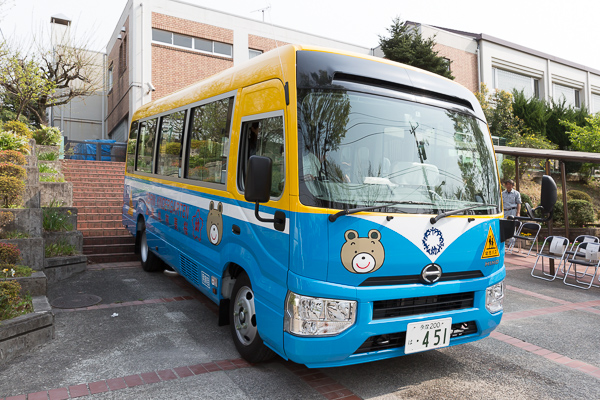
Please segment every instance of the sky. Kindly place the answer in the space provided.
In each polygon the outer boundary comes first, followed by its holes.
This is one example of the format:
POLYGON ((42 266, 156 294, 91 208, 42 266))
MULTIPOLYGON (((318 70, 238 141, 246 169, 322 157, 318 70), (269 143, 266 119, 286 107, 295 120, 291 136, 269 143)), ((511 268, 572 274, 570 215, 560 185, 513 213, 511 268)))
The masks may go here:
MULTIPOLYGON (((264 22, 371 48, 378 46, 379 36, 387 36, 387 29, 395 17, 416 22, 476 33, 483 33, 600 70, 600 49, 596 27, 600 13, 600 0, 508 0, 499 1, 479 0, 289 0, 186 0, 190 3, 256 20, 262 20, 263 13, 255 10, 269 7, 264 13, 264 22)), ((74 30, 81 35, 93 33, 96 38, 91 42, 95 50, 104 50, 122 12, 128 0, 0 0, 0 28, 4 37, 24 41, 43 26, 49 24, 50 16, 60 13, 72 18, 74 30)))

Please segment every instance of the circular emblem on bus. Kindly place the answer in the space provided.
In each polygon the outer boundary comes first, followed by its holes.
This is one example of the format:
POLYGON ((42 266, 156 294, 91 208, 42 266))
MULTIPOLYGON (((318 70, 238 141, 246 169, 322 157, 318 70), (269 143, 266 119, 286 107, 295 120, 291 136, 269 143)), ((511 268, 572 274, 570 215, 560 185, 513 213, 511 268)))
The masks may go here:
POLYGON ((433 227, 426 231, 422 240, 422 243, 426 252, 430 255, 435 255, 439 254, 444 246, 444 239, 442 233, 439 229, 433 227))
POLYGON ((442 270, 440 266, 434 263, 426 265, 422 271, 421 276, 423 283, 428 284, 432 284, 436 282, 441 278, 442 274, 442 270))

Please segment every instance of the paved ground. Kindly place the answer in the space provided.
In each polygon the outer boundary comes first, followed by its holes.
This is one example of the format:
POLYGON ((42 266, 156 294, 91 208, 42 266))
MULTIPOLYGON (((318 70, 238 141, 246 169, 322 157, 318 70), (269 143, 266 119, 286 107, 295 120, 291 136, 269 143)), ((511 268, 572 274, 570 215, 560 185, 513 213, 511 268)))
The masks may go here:
POLYGON ((35 399, 60 399, 80 397, 91 399, 347 399, 530 399, 600 399, 600 288, 586 291, 564 286, 562 281, 546 282, 529 277, 531 259, 510 257, 507 272, 507 294, 503 323, 489 338, 475 343, 355 366, 314 370, 278 359, 263 365, 249 365, 240 359, 230 338, 228 327, 218 327, 216 323, 216 307, 181 279, 143 272, 137 263, 116 265, 100 264, 75 277, 51 286, 49 300, 72 293, 86 293, 103 297, 100 305, 86 309, 56 310, 56 339, 0 368, 0 398, 35 399))

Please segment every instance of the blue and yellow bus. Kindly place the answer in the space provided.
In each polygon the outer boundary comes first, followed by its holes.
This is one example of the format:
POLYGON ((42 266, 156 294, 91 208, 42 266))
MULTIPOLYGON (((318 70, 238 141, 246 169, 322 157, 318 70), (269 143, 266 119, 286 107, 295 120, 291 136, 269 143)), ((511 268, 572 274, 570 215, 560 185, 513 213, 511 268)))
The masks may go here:
POLYGON ((132 118, 128 145, 122 222, 135 237, 144 270, 153 271, 168 265, 219 306, 219 325, 229 324, 237 350, 249 362, 259 362, 274 354, 311 367, 340 366, 377 360, 480 340, 497 327, 502 317, 504 290, 504 240, 512 235, 510 224, 504 224, 499 178, 491 139, 480 104, 470 91, 458 84, 431 73, 383 59, 321 48, 287 45, 139 108, 132 118))

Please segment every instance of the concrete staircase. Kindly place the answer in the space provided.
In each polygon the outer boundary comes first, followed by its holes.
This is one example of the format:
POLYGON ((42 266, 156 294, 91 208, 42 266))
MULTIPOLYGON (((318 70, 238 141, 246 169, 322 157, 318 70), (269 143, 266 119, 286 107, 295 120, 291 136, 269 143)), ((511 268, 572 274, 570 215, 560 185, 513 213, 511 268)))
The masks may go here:
POLYGON ((139 256, 134 253, 135 239, 122 225, 123 192, 125 163, 119 162, 110 162, 75 160, 63 160, 63 170, 66 180, 73 183, 73 207, 78 208, 78 218, 77 229, 83 233, 83 253, 88 256, 88 262, 93 263, 123 262, 139 260, 139 256))

